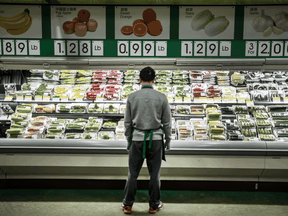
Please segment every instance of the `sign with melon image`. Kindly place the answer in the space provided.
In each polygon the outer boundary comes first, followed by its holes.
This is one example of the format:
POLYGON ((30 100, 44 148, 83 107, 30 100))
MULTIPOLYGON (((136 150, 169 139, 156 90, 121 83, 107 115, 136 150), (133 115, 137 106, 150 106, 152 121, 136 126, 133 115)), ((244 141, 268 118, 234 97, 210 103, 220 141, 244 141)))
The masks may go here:
POLYGON ((161 7, 152 7, 142 6, 138 7, 132 6, 115 6, 115 39, 170 39, 170 7, 165 6, 165 7, 159 6, 161 7))
POLYGON ((1 5, 0 10, 0 38, 42 38, 42 25, 41 6, 19 5, 1 5))
POLYGON ((281 6, 249 6, 245 7, 244 24, 243 38, 246 39, 288 39, 288 6, 283 5, 281 6))
POLYGON ((54 39, 106 39, 106 7, 102 6, 91 6, 87 7, 83 6, 51 6, 51 37, 54 39))
POLYGON ((212 6, 214 7, 206 6, 179 6, 179 39, 234 39, 234 33, 235 11, 235 6, 212 6))

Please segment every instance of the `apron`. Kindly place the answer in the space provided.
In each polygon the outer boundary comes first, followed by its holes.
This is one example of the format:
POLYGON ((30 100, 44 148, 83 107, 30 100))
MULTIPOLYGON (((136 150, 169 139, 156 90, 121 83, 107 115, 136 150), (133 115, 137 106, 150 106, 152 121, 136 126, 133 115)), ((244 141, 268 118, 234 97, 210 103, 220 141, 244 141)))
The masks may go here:
MULTIPOLYGON (((146 139, 150 136, 148 147, 149 148, 151 148, 153 139, 153 130, 145 130, 145 133, 143 143, 143 154, 142 156, 144 160, 146 157, 146 139)), ((162 142, 163 146, 162 153, 162 160, 166 161, 165 155, 165 151, 166 143, 164 143, 163 136, 162 134, 162 142)), ((129 141, 129 142, 128 148, 129 150, 132 143, 132 139, 134 131, 137 128, 132 127, 131 137, 129 141)), ((150 86, 144 86, 141 88, 149 88, 154 89, 150 86)), ((161 126, 157 129, 162 129, 164 133, 164 130, 162 126, 161 126)), ((138 128, 137 130, 139 130, 138 128)))

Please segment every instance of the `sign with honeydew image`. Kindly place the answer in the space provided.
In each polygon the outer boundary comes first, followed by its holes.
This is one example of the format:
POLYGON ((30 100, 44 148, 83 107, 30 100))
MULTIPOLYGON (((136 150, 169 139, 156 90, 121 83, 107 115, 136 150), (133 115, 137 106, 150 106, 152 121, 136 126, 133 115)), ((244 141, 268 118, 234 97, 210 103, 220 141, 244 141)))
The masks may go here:
POLYGON ((0 38, 42 38, 42 25, 41 6, 21 5, 1 5, 0 10, 0 38))
POLYGON ((170 39, 170 7, 166 6, 159 6, 155 7, 143 6, 139 7, 133 6, 115 6, 115 39, 170 39))
POLYGON ((51 6, 51 37, 54 39, 106 39, 106 6, 51 6))
POLYGON ((179 39, 234 39, 234 33, 235 11, 235 6, 208 7, 210 6, 189 6, 185 7, 180 5, 179 10, 179 39))
POLYGON ((243 38, 246 39, 288 39, 288 6, 281 5, 283 6, 249 6, 245 7, 244 24, 243 38))

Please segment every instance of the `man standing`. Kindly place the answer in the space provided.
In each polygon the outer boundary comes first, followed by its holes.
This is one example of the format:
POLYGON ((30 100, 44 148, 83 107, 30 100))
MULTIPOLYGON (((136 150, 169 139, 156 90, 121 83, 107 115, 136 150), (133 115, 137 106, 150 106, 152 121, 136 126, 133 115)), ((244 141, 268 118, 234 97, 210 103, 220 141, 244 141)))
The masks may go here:
POLYGON ((125 196, 121 209, 127 214, 131 214, 137 188, 137 179, 145 158, 150 175, 149 190, 149 194, 150 198, 149 203, 149 213, 156 213, 159 209, 163 208, 163 204, 160 200, 160 171, 162 159, 165 160, 165 146, 167 151, 170 149, 171 129, 171 113, 167 98, 164 94, 154 90, 152 86, 156 79, 155 71, 150 67, 146 67, 140 71, 140 82, 142 86, 141 90, 134 92, 128 97, 125 115, 125 135, 128 141, 127 151, 129 149, 129 165, 128 176, 124 190, 125 196), (166 143, 164 145, 163 136, 164 134, 166 143))

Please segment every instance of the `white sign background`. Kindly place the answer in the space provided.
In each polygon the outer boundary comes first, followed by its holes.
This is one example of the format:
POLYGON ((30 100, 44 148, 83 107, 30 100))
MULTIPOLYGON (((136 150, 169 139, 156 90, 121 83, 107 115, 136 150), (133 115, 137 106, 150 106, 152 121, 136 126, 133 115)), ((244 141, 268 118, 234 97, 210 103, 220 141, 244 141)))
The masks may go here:
POLYGON ((279 12, 283 11, 288 12, 288 6, 287 6, 281 5, 283 6, 247 6, 245 7, 244 18, 244 32, 243 39, 287 39, 288 37, 288 32, 285 32, 280 35, 275 35, 272 31, 272 34, 268 37, 264 37, 262 36, 263 32, 257 32, 253 29, 252 24, 255 17, 260 16, 261 12, 261 10, 264 10, 265 15, 271 16, 273 20, 275 19, 275 15, 279 12))
POLYGON ((163 39, 170 39, 170 7, 166 6, 159 6, 155 7, 143 6, 138 7, 134 6, 126 6, 128 7, 122 6, 116 6, 115 9, 115 39, 156 39, 154 40, 163 39), (129 35, 125 35, 121 33, 121 28, 124 26, 133 26, 134 21, 139 19, 143 19, 142 15, 144 11, 149 8, 152 8, 156 13, 156 19, 160 21, 163 28, 163 29, 162 33, 158 36, 153 36, 149 35, 149 33, 142 37, 138 37, 133 34, 129 35), (123 18, 120 11, 127 8, 125 12, 126 13, 123 18))
POLYGON ((104 6, 51 6, 51 38, 54 39, 106 39, 106 7, 104 6), (78 12, 83 9, 87 9, 90 13, 90 19, 93 19, 97 21, 98 25, 97 29, 93 32, 87 31, 86 35, 82 37, 78 37, 75 33, 70 34, 66 34, 63 29, 63 24, 67 21, 71 21, 76 17, 78 17, 78 12), (59 13, 57 18, 57 13, 58 12, 61 7, 61 11, 64 7, 67 10, 67 8, 71 11, 62 11, 61 15, 59 13), (73 8, 73 10, 70 10, 70 8, 73 8), (74 9, 75 7, 76 9, 75 11, 74 9), (63 13, 66 12, 65 14, 63 13))
POLYGON ((41 6, 21 5, 1 5, 0 8, 0 15, 3 17, 7 17, 9 18, 15 16, 20 13, 24 12, 25 9, 29 9, 30 15, 32 19, 32 23, 30 27, 25 33, 18 35, 13 35, 9 34, 5 28, 0 27, 0 38, 42 38, 42 23, 41 6))
POLYGON ((215 6, 211 7, 207 6, 189 6, 185 7, 180 5, 179 10, 179 39, 234 39, 234 34, 235 12, 235 7, 233 6, 221 6, 217 7, 215 6), (204 29, 202 29, 198 31, 194 31, 191 26, 191 22, 194 16, 197 16, 195 15, 205 10, 210 10, 210 11, 214 16, 216 18, 220 16, 225 16, 226 18, 229 22, 229 24, 225 31, 217 35, 210 37, 205 33, 204 29))

